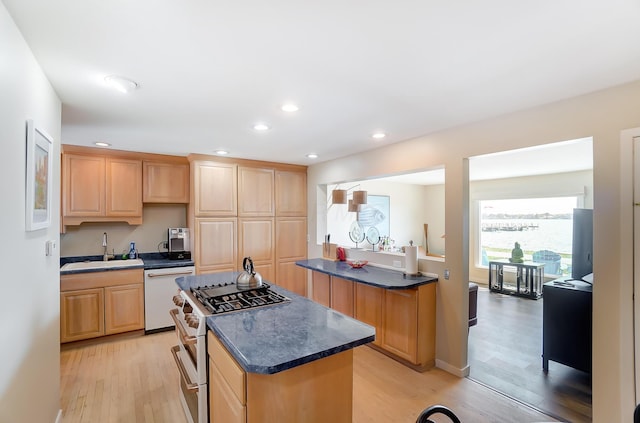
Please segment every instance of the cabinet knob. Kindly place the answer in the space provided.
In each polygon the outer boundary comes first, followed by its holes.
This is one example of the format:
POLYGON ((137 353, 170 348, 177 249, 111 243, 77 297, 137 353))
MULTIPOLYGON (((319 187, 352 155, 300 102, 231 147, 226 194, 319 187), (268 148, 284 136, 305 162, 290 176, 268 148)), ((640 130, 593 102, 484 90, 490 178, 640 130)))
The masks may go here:
POLYGON ((184 299, 178 294, 173 296, 173 300, 174 304, 181 307, 184 303, 184 299))

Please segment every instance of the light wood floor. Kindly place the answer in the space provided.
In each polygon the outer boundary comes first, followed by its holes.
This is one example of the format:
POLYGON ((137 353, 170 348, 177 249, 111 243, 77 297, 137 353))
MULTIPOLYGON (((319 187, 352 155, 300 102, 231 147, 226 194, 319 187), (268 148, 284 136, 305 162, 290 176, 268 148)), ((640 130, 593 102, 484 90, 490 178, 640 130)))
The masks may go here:
POLYGON ((480 287, 478 294, 478 324, 470 328, 469 339, 469 351, 470 377, 561 419, 574 423, 591 422, 591 375, 552 361, 549 362, 549 371, 546 375, 542 370, 542 314, 544 298, 534 300, 496 293, 492 293, 486 288, 480 287))
MULTIPOLYGON (((63 345, 61 353, 61 399, 64 423, 79 422, 85 423, 102 422, 149 422, 186 423, 178 398, 177 386, 178 374, 168 348, 175 344, 175 336, 172 331, 157 334, 116 339, 98 343, 94 342, 80 345, 63 345)), ((412 423, 423 408, 437 403, 449 406, 458 414, 463 422, 474 423, 519 423, 555 421, 551 418, 522 405, 468 379, 455 377, 439 369, 418 373, 363 345, 356 349, 354 355, 354 422, 412 423)))

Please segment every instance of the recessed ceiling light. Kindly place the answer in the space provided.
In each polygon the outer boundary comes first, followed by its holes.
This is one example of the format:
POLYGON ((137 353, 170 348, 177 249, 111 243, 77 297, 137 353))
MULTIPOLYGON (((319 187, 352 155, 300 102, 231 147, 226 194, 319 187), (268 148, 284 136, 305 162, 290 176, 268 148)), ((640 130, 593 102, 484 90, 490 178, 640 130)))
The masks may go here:
POLYGON ((256 123, 253 127, 254 130, 259 131, 265 131, 270 129, 271 128, 267 125, 263 123, 256 123))
POLYGON ((123 93, 128 93, 138 88, 139 84, 133 80, 123 77, 115 75, 109 75, 104 78, 107 85, 112 88, 123 93))
POLYGON ((385 137, 387 135, 383 132, 377 132, 372 135, 372 137, 375 139, 381 139, 385 137))
POLYGON ((111 144, 104 142, 95 142, 95 145, 99 147, 110 147, 111 145, 111 144))
POLYGON ((285 111, 286 112, 295 112, 299 110, 299 108, 296 104, 290 103, 286 103, 282 105, 281 110, 285 111))
POLYGON ((318 155, 314 153, 311 153, 306 155, 307 158, 314 159, 318 158, 318 155))
POLYGON ((224 150, 217 150, 216 149, 215 154, 220 155, 227 155, 228 153, 228 151, 224 150))

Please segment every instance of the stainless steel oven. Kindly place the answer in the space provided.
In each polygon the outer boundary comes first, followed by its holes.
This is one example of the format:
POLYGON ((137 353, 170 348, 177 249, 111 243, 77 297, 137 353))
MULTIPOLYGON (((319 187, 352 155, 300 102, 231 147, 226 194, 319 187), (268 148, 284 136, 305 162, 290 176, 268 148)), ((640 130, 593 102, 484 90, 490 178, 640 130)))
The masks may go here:
POLYGON ((189 423, 208 423, 207 357, 206 342, 206 316, 210 314, 190 293, 182 291, 174 297, 174 303, 179 307, 169 311, 175 324, 175 328, 178 344, 171 349, 174 358, 180 375, 180 399, 189 423))

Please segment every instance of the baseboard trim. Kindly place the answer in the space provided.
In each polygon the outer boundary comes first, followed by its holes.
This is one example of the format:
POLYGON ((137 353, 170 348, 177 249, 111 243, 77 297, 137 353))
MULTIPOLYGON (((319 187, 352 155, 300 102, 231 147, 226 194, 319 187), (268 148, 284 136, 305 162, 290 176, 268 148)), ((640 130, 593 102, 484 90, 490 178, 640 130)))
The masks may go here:
POLYGON ((462 368, 458 368, 453 366, 446 362, 438 359, 436 359, 435 362, 436 367, 461 378, 468 376, 470 371, 470 366, 468 365, 462 368))
POLYGON ((55 423, 62 423, 62 410, 60 409, 58 413, 56 418, 55 423))

